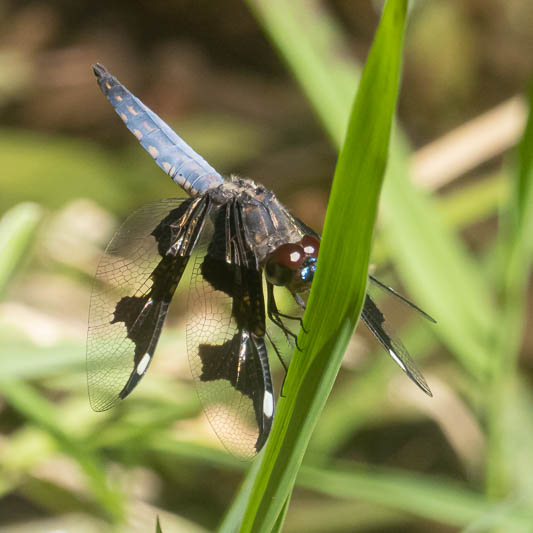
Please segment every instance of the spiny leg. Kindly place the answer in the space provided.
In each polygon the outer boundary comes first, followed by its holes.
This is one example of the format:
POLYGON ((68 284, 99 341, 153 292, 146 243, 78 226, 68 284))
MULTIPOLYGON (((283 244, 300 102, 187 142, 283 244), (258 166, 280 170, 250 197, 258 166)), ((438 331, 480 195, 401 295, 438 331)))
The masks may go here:
POLYGON ((267 282, 267 313, 270 320, 282 330, 286 337, 288 342, 291 343, 290 338, 292 338, 297 349, 301 352, 301 349, 298 344, 298 336, 284 325, 283 321, 278 317, 283 316, 279 312, 275 301, 274 294, 274 286, 270 283, 267 282))
POLYGON ((283 358, 281 353, 279 349, 275 343, 272 339, 270 335, 267 330, 266 335, 276 354, 284 370, 284 375, 281 390, 280 396, 285 397, 283 393, 283 388, 287 374, 288 370, 288 367, 283 358))

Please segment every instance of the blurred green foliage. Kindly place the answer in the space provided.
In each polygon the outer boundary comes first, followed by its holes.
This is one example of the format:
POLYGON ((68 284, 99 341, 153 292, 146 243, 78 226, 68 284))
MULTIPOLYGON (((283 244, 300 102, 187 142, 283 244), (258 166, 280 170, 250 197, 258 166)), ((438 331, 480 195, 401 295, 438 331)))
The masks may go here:
MULTIPOLYGON (((151 371, 134 395, 115 410, 98 415, 89 410, 84 372, 84 346, 91 279, 100 253, 120 218, 142 202, 180 194, 125 132, 94 84, 88 65, 100 59, 221 171, 241 173, 263 181, 311 225, 320 228, 336 155, 326 142, 340 147, 359 73, 354 57, 363 63, 378 20, 377 2, 270 1, 226 2, 224 9, 192 3, 97 6, 81 3, 76 7, 34 2, 5 4, 2 9, 3 38, 0 44, 1 177, 0 218, 0 532, 75 531, 153 531, 157 514, 164 532, 213 530, 227 511, 222 527, 239 524, 255 473, 250 472, 239 492, 237 486, 250 465, 236 461, 219 447, 200 409, 188 374, 183 330, 186 290, 180 291, 151 371), (309 109, 262 35, 266 33, 311 103, 309 109)), ((519 148, 503 158, 496 157, 437 193, 421 192, 407 178, 412 150, 522 89, 532 69, 528 3, 427 0, 413 3, 406 40, 406 59, 398 128, 391 151, 373 257, 384 277, 397 276, 412 297, 439 320, 435 327, 407 320, 391 306, 404 342, 419 359, 436 398, 425 400, 376 346, 356 336, 348 348, 345 363, 312 438, 286 514, 285 531, 529 531, 533 522, 531 391, 532 340, 527 321, 531 251, 533 127, 530 119, 519 148)))

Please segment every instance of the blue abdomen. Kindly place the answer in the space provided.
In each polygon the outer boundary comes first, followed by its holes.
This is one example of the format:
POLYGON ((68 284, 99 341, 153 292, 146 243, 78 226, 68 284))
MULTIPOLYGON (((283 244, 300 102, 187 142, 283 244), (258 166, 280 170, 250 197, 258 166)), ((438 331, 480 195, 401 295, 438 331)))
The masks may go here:
POLYGON ((223 177, 189 146, 159 117, 130 92, 100 64, 95 64, 93 68, 101 89, 129 130, 136 136, 140 143, 150 154, 161 168, 179 185, 188 193, 193 196, 202 193, 211 188, 217 187, 224 182, 223 177))

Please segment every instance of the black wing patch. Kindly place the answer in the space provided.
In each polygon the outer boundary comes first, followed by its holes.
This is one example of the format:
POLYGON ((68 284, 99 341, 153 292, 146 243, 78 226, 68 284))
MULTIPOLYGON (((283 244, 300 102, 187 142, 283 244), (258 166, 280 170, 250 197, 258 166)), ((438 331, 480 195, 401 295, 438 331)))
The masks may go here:
POLYGON ((232 202, 218 209, 208 230, 207 225, 198 248, 204 250, 196 258, 191 277, 187 331, 187 344, 192 373, 195 379, 198 393, 210 422, 218 436, 230 452, 240 457, 252 457, 262 448, 270 432, 274 408, 273 390, 265 342, 265 315, 261 273, 254 255, 246 242, 240 216, 240 208, 238 202, 232 202))
POLYGON ((87 372, 90 403, 95 411, 106 410, 128 395, 144 375, 152 359, 171 300, 208 213, 210 205, 208 196, 192 199, 170 199, 146 205, 131 215, 110 242, 98 267, 91 300, 87 348, 87 372))
POLYGON ((370 330, 393 359, 414 383, 424 392, 431 397, 433 396, 431 391, 424 378, 401 341, 393 336, 388 330, 384 315, 367 293, 361 317, 370 330))

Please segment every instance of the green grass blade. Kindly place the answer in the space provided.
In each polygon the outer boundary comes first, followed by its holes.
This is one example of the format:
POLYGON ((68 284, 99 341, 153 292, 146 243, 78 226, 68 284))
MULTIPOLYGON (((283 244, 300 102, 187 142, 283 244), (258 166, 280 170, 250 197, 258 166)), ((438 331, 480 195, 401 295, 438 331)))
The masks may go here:
POLYGON ((309 439, 335 379, 346 347, 356 325, 364 300, 371 243, 379 195, 386 165, 391 124, 395 109, 400 76, 404 28, 407 6, 406 0, 387 3, 368 58, 350 117, 346 140, 337 164, 324 231, 317 271, 304 319, 309 334, 301 334, 300 343, 305 349, 294 354, 284 386, 285 397, 281 398, 274 424, 245 514, 241 531, 271 532, 291 491, 309 439))
MULTIPOLYGON (((311 441, 309 451, 313 453, 313 457, 326 457, 337 454, 340 449, 346 445, 361 428, 370 426, 377 420, 381 420, 384 415, 390 408, 390 401, 386 392, 394 373, 398 377, 397 370, 383 354, 381 348, 377 348, 368 358, 372 362, 365 370, 353 373, 351 377, 344 377, 341 383, 336 384, 334 394, 330 397, 311 441)), ((402 328, 401 337, 414 353, 430 353, 430 347, 436 343, 435 337, 430 333, 429 328, 422 329, 418 325, 407 328, 402 328)))
MULTIPOLYGON (((532 221, 531 207, 532 199, 533 159, 533 119, 532 115, 533 105, 533 80, 530 85, 528 97, 529 109, 529 115, 525 130, 519 148, 519 163, 513 190, 512 207, 512 214, 516 224, 524 231, 532 221)), ((533 238, 530 238, 525 240, 533 247, 533 238)))
POLYGON ((0 220, 0 249, 2 252, 0 255, 0 296, 20 264, 25 258, 25 253, 32 244, 34 234, 42 217, 42 210, 37 204, 29 203, 21 203, 12 208, 4 214, 0 220))
MULTIPOLYGON (((488 284, 456 236, 446 224, 431 201, 407 181, 409 149, 398 137, 392 141, 391 161, 387 172, 382 203, 385 213, 389 215, 383 233, 387 243, 392 244, 390 252, 409 291, 420 304, 435 314, 439 323, 435 331, 470 372, 481 377, 487 376, 490 354, 486 341, 497 319, 488 284), (423 283, 408 273, 413 264, 424 275, 423 283), (443 304, 434 312, 434 303, 444 296, 446 302, 453 302, 453 308, 443 304), (447 270, 440 266, 440 260, 452 270, 454 280, 450 282, 447 270), (416 207, 411 213, 411 205, 416 207)), ((324 127, 337 146, 341 143, 345 129, 346 114, 350 100, 349 96, 354 87, 347 81, 357 79, 358 69, 354 61, 348 61, 340 28, 325 10, 319 8, 319 3, 308 0, 274 0, 270 2, 248 0, 266 31, 279 49, 312 104, 324 127), (317 80, 327 80, 328 90, 317 80), (315 34, 321 37, 315 41, 315 34)))
POLYGON ((430 520, 458 527, 468 526, 472 522, 483 518, 491 525, 507 525, 511 527, 523 527, 532 523, 533 517, 531 510, 516 501, 507 501, 501 504, 496 504, 485 497, 467 489, 459 484, 442 479, 432 478, 398 470, 372 467, 345 462, 332 469, 328 470, 304 466, 298 477, 298 485, 327 495, 344 499, 348 498, 369 502, 405 512, 430 520))
POLYGON ((500 247, 501 263, 500 286, 502 310, 495 340, 495 352, 492 364, 492 381, 489 393, 489 444, 488 451, 487 492, 494 497, 505 495, 516 482, 522 487, 527 487, 527 497, 533 502, 533 491, 528 480, 528 475, 520 463, 528 462, 528 457, 523 457, 521 461, 514 455, 514 440, 519 434, 521 438, 532 439, 528 424, 517 425, 518 432, 509 424, 509 418, 517 409, 520 401, 517 389, 518 360, 526 319, 527 288, 533 257, 533 83, 529 92, 529 115, 524 134, 518 150, 518 163, 512 184, 512 190, 507 208, 502 214, 500 227, 502 228, 500 247))
POLYGON ((407 154, 398 141, 392 151, 388 177, 383 193, 384 225, 382 235, 401 275, 402 279, 416 296, 418 303, 437 320, 438 326, 434 329, 448 344, 462 363, 473 375, 483 378, 488 377, 488 348, 486 343, 496 319, 489 291, 478 266, 474 262, 456 236, 437 214, 436 202, 416 189, 407 176, 407 154))
POLYGON ((439 208, 448 225, 456 230, 468 227, 480 221, 485 220, 498 213, 501 206, 506 203, 509 192, 506 174, 500 170, 491 173, 472 183, 465 183, 460 189, 438 198, 439 208))
POLYGON ((236 495, 233 500, 232 504, 222 521, 217 530, 218 533, 234 533, 239 530, 246 507, 248 501, 260 466, 260 459, 262 456, 261 454, 249 469, 236 495))
MULTIPOLYGON (((512 184, 512 191, 507 209, 502 215, 502 222, 504 247, 507 251, 504 258, 502 273, 500 284, 503 292, 504 307, 510 308, 518 308, 517 318, 519 321, 516 338, 513 344, 519 344, 524 323, 518 317, 523 317, 524 295, 533 259, 533 189, 532 185, 533 177, 533 82, 529 92, 529 115, 524 134, 518 149, 518 163, 512 184)), ((513 368, 519 345, 513 349, 513 357, 508 357, 509 364, 513 368)))
POLYGON ((267 2, 260 0, 247 0, 248 4, 295 75, 335 145, 340 147, 343 143, 351 105, 360 76, 359 69, 355 69, 348 50, 337 24, 319 0, 271 0, 267 2))
POLYGON ((7 354, 17 354, 17 357, 6 357, 2 362, 3 367, 2 380, 15 379, 35 379, 47 377, 65 372, 71 373, 85 371, 85 360, 75 356, 84 352, 84 346, 75 341, 66 341, 50 346, 37 346, 26 339, 10 335, 11 332, 7 331, 8 326, 0 326, 0 334, 3 352, 7 354))
POLYGON ((5 401, 20 413, 35 424, 56 441, 63 451, 77 462, 86 475, 89 486, 94 497, 108 514, 110 519, 117 522, 122 520, 124 516, 124 503, 120 494, 109 487, 103 468, 95 456, 86 449, 85 445, 70 436, 66 429, 63 429, 57 419, 53 406, 31 386, 21 381, 7 381, 0 381, 0 391, 5 401))
POLYGON ((283 530, 283 528, 287 512, 289 507, 290 501, 290 495, 286 500, 272 530, 272 533, 281 533, 283 530))

